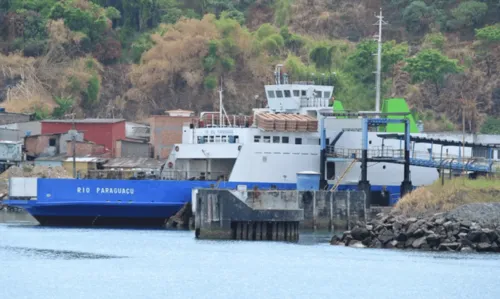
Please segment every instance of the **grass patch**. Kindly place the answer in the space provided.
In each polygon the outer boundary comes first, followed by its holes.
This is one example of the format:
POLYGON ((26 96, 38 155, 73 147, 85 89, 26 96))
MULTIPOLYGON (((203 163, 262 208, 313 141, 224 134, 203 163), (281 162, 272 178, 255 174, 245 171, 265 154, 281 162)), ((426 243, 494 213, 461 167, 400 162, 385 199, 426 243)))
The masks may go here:
POLYGON ((406 215, 417 216, 449 211, 461 205, 473 203, 500 202, 500 179, 496 178, 479 178, 475 180, 470 180, 466 178, 455 178, 457 179, 447 180, 443 186, 439 180, 433 184, 428 186, 418 188, 398 201, 394 209, 395 212, 399 212, 406 215))

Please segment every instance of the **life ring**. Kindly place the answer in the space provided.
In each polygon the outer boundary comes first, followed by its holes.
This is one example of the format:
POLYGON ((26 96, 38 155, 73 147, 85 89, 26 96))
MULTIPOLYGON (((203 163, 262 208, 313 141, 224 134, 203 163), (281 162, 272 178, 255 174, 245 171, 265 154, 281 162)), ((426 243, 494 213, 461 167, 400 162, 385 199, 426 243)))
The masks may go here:
POLYGON ((172 168, 173 167, 173 163, 172 162, 168 162, 168 168, 172 168))
POLYGON ((175 149, 176 152, 180 151, 179 150, 179 146, 176 146, 175 149))

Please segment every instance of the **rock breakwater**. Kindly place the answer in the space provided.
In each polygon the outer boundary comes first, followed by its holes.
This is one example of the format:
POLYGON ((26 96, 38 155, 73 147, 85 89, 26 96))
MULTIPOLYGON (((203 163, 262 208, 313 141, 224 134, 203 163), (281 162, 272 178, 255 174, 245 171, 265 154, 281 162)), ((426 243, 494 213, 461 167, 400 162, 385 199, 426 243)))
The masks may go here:
POLYGON ((400 215, 390 215, 379 214, 372 220, 367 223, 358 223, 352 230, 344 232, 342 237, 334 236, 331 240, 331 245, 341 245, 353 247, 387 248, 414 249, 442 251, 466 251, 489 252, 500 252, 500 226, 496 222, 500 221, 500 213, 492 213, 492 209, 500 209, 500 205, 487 204, 480 206, 476 204, 462 206, 448 213, 441 213, 419 218, 400 215), (493 217, 483 217, 487 215, 493 217))

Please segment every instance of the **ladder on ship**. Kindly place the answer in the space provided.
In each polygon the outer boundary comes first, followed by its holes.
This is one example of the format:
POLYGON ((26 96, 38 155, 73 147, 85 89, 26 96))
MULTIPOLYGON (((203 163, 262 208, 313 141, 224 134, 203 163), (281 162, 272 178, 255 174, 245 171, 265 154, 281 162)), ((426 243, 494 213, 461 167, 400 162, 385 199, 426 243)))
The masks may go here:
POLYGON ((358 160, 357 159, 353 159, 351 163, 349 165, 344 171, 340 178, 339 178, 335 184, 330 190, 330 192, 332 192, 336 191, 342 181, 346 175, 351 169, 358 160))

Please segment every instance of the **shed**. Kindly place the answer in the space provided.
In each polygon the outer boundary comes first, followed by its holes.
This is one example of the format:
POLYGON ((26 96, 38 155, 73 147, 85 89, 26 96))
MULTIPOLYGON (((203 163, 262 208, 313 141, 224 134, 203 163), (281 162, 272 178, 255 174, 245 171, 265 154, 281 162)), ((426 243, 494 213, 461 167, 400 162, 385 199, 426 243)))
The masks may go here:
POLYGON ((34 160, 34 165, 36 166, 55 167, 61 167, 63 166, 63 162, 67 157, 64 155, 59 155, 55 156, 51 156, 39 157, 34 160))
MULTIPOLYGON (((93 157, 76 157, 75 160, 76 171, 81 174, 85 175, 86 176, 88 171, 91 170, 96 170, 99 164, 103 163, 107 160, 105 159, 93 157)), ((73 172, 73 159, 72 157, 68 157, 63 161, 62 165, 66 170, 69 174, 73 172)))

